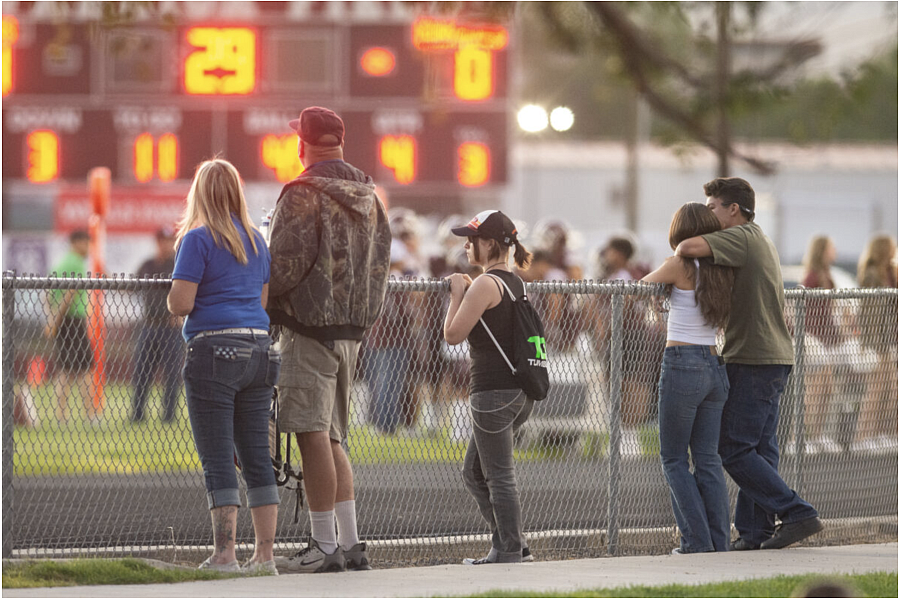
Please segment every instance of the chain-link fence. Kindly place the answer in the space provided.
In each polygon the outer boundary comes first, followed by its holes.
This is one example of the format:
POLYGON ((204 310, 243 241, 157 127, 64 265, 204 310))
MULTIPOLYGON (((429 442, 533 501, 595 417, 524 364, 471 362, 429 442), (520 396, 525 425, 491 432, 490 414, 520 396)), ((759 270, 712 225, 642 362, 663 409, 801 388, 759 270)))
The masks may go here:
MULTIPOLYGON (((180 378, 183 349, 178 322, 160 310, 169 280, 20 277, 7 273, 3 279, 3 555, 26 557, 57 555, 150 555, 176 561, 202 557, 212 542, 203 479, 189 427, 180 378), (71 308, 65 320, 49 320, 66 300, 71 308)), ((678 543, 669 495, 658 456, 657 385, 665 337, 666 306, 661 287, 635 283, 529 283, 529 295, 544 317, 551 368, 551 394, 538 405, 517 440, 516 467, 529 546, 540 559, 665 552, 678 543)), ((354 466, 360 535, 370 543, 375 565, 447 563, 486 549, 487 530, 461 482, 460 467, 471 429, 467 405, 468 364, 465 343, 451 348, 442 341, 442 323, 449 297, 445 282, 391 281, 383 315, 362 344, 352 395, 352 415, 348 448, 354 466)), ((787 290, 787 316, 794 338, 796 365, 781 403, 781 471, 787 482, 818 509, 830 527, 811 541, 812 545, 897 539, 897 289, 833 290, 787 290)), ((296 492, 284 488, 277 540, 288 551, 304 542, 309 528, 306 508, 296 507, 296 492)), ((243 545, 253 541, 248 512, 241 511, 238 536, 243 545)))

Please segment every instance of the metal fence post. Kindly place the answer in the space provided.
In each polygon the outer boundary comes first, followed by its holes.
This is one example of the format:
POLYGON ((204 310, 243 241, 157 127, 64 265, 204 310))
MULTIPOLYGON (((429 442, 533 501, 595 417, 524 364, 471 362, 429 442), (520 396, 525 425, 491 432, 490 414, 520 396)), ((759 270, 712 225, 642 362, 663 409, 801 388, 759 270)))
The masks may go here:
POLYGON ((617 289, 612 294, 612 305, 610 347, 610 383, 609 387, 611 404, 609 456, 608 513, 608 553, 615 556, 618 552, 618 520, 620 477, 620 450, 622 417, 621 413, 622 395, 623 345, 624 329, 623 325, 624 283, 620 282, 617 289))
POLYGON ((14 347, 15 285, 15 272, 7 272, 3 274, 2 291, 2 381, 2 465, 3 469, 2 482, 2 533, 3 537, 2 558, 11 558, 13 545, 12 526, 14 521, 13 502, 14 442, 13 438, 14 428, 13 417, 15 401, 14 382, 14 363, 15 351, 14 347))
POLYGON ((803 288, 797 306, 794 334, 795 366, 793 371, 794 389, 794 411, 793 428, 795 432, 796 450, 796 458, 794 478, 794 489, 801 495, 803 490, 803 467, 805 455, 805 398, 806 394, 805 383, 805 330, 807 290, 803 288))

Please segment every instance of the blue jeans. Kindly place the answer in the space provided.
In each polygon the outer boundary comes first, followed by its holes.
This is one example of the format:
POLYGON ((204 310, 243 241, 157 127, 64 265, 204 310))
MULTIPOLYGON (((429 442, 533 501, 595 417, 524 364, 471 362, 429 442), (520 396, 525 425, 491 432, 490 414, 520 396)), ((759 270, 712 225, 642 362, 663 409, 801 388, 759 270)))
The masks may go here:
POLYGON ((662 465, 669 487, 674 514, 681 533, 681 550, 686 553, 729 550, 730 538, 729 504, 726 484, 718 449, 721 418, 729 386, 725 368, 706 345, 665 347, 659 384, 659 422, 662 465), (695 470, 691 474, 688 452, 695 470))
POLYGON ((513 452, 514 434, 531 414, 534 401, 530 399, 520 390, 491 390, 470 394, 470 401, 473 423, 473 431, 464 460, 463 479, 466 487, 475 500, 491 531, 492 548, 498 550, 498 563, 521 562, 523 545, 521 509, 514 469, 513 452))
POLYGON ((727 364, 727 371, 731 389, 723 413, 719 450, 725 469, 740 489, 737 500, 734 522, 740 537, 751 544, 757 545, 771 537, 774 532, 775 515, 784 523, 792 523, 819 516, 817 511, 785 483, 778 473, 779 452, 776 435, 779 416, 779 401, 792 367, 788 365, 763 365, 727 364))
POLYGON ((280 353, 271 347, 269 335, 229 335, 196 337, 188 342, 183 372, 189 416, 196 446, 203 468, 209 508, 241 505, 234 462, 235 451, 247 486, 248 506, 253 507, 280 503, 269 450, 269 420, 274 386, 278 378, 281 362, 280 353))
POLYGON ((174 420, 181 387, 181 380, 178 363, 175 359, 183 350, 184 345, 181 332, 178 328, 164 325, 144 326, 139 335, 135 357, 133 380, 134 395, 131 419, 135 421, 143 420, 149 388, 157 369, 161 367, 164 386, 164 391, 162 421, 167 422, 174 420))
POLYGON ((409 363, 409 352, 403 348, 379 348, 370 350, 365 362, 365 377, 370 391, 369 419, 381 432, 390 434, 394 433, 400 421, 401 415, 401 401, 404 393, 407 371, 409 363))

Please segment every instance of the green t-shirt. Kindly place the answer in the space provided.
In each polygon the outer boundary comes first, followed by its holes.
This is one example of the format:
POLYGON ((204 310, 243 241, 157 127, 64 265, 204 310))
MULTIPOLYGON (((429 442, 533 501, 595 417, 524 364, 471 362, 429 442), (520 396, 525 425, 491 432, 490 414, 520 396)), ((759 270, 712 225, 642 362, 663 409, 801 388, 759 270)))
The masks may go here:
POLYGON ((729 228, 703 236, 711 248, 715 264, 735 267, 735 277, 730 315, 725 331, 724 356, 726 363, 794 365, 792 341, 786 325, 784 314, 784 290, 778 254, 774 245, 757 224, 753 222, 729 228))
MULTIPOLYGON (((52 270, 61 278, 65 272, 65 277, 83 277, 87 270, 86 265, 86 259, 77 253, 70 250, 56 267, 52 270)), ((87 314, 88 298, 87 290, 77 290, 67 313, 68 317, 85 318, 87 314)), ((53 304, 57 306, 62 302, 65 291, 61 290, 53 290, 53 304)))

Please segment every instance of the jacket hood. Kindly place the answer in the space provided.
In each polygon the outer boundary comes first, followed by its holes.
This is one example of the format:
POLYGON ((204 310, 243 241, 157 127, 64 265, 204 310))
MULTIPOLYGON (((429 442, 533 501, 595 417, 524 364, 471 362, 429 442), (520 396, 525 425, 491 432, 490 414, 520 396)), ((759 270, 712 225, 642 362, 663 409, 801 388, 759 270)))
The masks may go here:
POLYGON ((345 180, 340 180, 314 176, 303 178, 303 183, 307 186, 315 189, 325 195, 351 213, 367 218, 371 211, 373 205, 376 201, 375 186, 370 177, 367 182, 361 182, 345 180))
POLYGON ((301 183, 325 195, 345 209, 348 213, 367 218, 377 198, 374 183, 371 177, 348 163, 339 160, 321 162, 313 165, 287 186, 297 183, 301 183))

